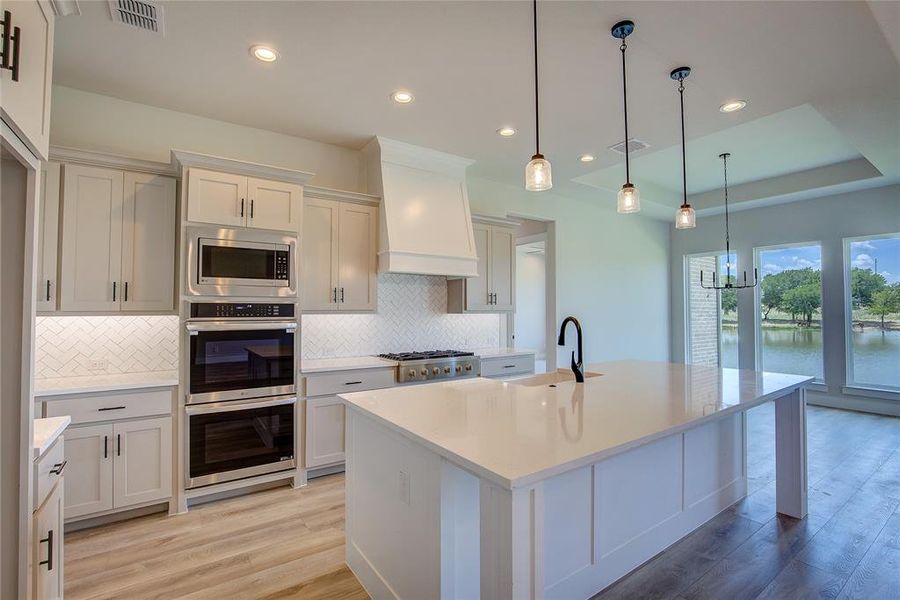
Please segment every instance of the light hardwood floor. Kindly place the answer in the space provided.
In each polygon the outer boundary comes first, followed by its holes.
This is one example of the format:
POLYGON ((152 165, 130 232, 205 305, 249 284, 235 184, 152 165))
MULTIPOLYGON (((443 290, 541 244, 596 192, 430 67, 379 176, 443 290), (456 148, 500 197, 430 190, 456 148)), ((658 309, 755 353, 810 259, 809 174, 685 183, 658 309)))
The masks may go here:
MULTIPOLYGON (((748 421, 750 496, 604 591, 597 598, 708 599, 864 598, 868 600, 900 598, 900 419, 812 407, 808 410, 810 515, 802 520, 774 517, 774 411, 771 403, 752 410, 748 421)), ((343 562, 344 479, 341 474, 313 480, 303 491, 282 488, 193 508, 190 513, 173 517, 151 516, 66 535, 66 595, 69 600, 88 598, 307 598, 352 599, 368 597, 343 562)))

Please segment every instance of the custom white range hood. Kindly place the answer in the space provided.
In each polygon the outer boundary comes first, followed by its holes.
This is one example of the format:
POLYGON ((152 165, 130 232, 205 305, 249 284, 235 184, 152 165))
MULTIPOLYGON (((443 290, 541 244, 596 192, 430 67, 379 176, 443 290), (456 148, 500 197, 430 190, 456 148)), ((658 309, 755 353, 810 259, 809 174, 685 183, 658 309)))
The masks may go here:
POLYGON ((382 196, 379 239, 378 272, 386 272, 468 277, 477 275, 477 259, 465 179, 465 170, 473 161, 434 150, 376 136, 364 149, 368 192, 382 196))

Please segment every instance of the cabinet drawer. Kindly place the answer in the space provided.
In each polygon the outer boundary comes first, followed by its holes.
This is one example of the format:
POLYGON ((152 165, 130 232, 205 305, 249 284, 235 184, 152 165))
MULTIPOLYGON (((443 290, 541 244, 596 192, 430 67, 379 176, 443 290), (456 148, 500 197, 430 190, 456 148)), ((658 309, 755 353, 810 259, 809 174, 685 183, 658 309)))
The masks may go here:
POLYGON ((309 397, 391 387, 395 385, 395 368, 389 367, 324 373, 305 376, 305 396, 309 397))
POLYGON ((530 373, 534 371, 534 355, 523 355, 521 356, 505 357, 485 359, 481 359, 481 377, 487 377, 505 376, 517 374, 530 373))
POLYGON ((65 458, 64 436, 60 436, 48 450, 34 464, 34 502, 33 509, 40 507, 58 481, 62 478, 65 458))
POLYGON ((168 387, 164 389, 99 395, 83 396, 58 400, 46 400, 46 413, 47 417, 69 415, 73 424, 86 423, 149 416, 171 414, 172 392, 168 387))

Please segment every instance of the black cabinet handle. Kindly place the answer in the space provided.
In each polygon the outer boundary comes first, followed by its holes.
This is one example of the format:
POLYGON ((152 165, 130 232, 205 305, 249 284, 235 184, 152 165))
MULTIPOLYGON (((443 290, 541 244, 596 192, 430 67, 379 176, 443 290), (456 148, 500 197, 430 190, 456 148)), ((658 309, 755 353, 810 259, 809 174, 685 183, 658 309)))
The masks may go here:
POLYGON ((516 365, 504 365, 503 368, 515 368, 516 365))
POLYGON ((124 296, 123 301, 127 302, 128 300, 128 281, 124 282, 124 296))
POLYGON ((337 287, 333 288, 333 302, 336 303, 337 303, 337 287))
POLYGON ((240 217, 244 217, 244 204, 245 200, 242 198, 241 200, 240 217))
POLYGON ((61 475, 63 472, 67 464, 67 460, 65 460, 61 463, 56 463, 50 471, 50 474, 57 475, 61 475))
POLYGON ((0 68, 6 69, 10 68, 9 52, 10 48, 10 43, 11 13, 7 9, 3 14, 2 27, 3 25, 2 42, 2 50, 0 50, 0 68))
POLYGON ((48 556, 47 560, 41 561, 40 560, 39 565, 47 565, 48 572, 53 570, 53 546, 54 532, 52 529, 48 531, 48 537, 40 540, 40 543, 48 543, 48 556))
POLYGON ((114 303, 116 300, 117 282, 113 281, 112 292, 112 299, 114 303))
POLYGON ((103 444, 104 450, 104 459, 108 458, 108 436, 104 436, 104 440, 103 444))
POLYGON ((127 406, 116 406, 112 407, 106 407, 98 408, 97 410, 101 412, 107 411, 120 410, 127 408, 125 407, 127 406))
POLYGON ((4 69, 8 69, 12 71, 12 81, 19 81, 19 74, 21 31, 19 27, 12 27, 11 12, 7 10, 3 13, 2 55, 0 58, 0 66, 4 69), (10 51, 10 42, 12 42, 12 51, 10 51))
POLYGON ((250 218, 253 219, 254 217, 254 201, 255 200, 251 199, 250 204, 250 218))
POLYGON ((345 385, 357 385, 363 383, 362 381, 353 381, 349 382, 345 382, 345 385))
POLYGON ((341 300, 340 298, 341 303, 344 303, 345 299, 344 294, 344 288, 342 287, 340 288, 341 292, 341 300))
POLYGON ((117 434, 117 456, 121 456, 121 434, 117 434))
POLYGON ((47 278, 46 285, 46 301, 50 301, 50 289, 51 281, 47 278))

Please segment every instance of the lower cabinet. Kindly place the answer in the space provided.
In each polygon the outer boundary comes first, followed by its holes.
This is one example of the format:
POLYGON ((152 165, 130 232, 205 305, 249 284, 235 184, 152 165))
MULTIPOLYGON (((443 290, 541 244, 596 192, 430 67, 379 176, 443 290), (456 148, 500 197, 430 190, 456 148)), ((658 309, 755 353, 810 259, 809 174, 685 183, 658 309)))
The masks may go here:
POLYGON ((305 446, 306 465, 308 469, 328 466, 341 463, 345 460, 344 448, 345 426, 345 406, 339 397, 335 395, 306 399, 306 427, 305 446))
POLYGON ((64 485, 68 477, 61 477, 43 503, 33 514, 33 539, 32 546, 34 554, 32 563, 33 579, 33 598, 40 600, 58 599, 63 597, 63 539, 64 505, 64 485))
POLYGON ((170 416, 158 418, 129 420, 105 424, 70 427, 66 434, 67 452, 69 475, 66 479, 66 495, 65 513, 67 519, 168 499, 172 493, 172 424, 170 416))

